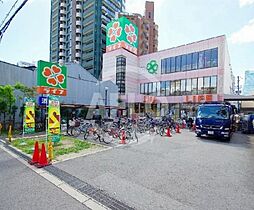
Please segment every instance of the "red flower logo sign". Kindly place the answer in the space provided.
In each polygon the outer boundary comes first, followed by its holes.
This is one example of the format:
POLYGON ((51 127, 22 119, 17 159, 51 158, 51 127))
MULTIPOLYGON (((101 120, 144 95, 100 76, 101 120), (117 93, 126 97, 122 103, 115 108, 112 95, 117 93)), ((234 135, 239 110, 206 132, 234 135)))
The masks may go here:
POLYGON ((110 38, 110 42, 115 42, 118 36, 119 37, 121 36, 122 28, 118 26, 120 25, 119 22, 114 22, 112 26, 113 27, 110 27, 108 31, 108 35, 110 38))
POLYGON ((127 25, 126 23, 125 27, 125 31, 127 35, 127 39, 130 44, 136 43, 137 39, 137 37, 135 33, 135 29, 133 25, 131 24, 127 25))
POLYGON ((47 77, 47 83, 50 85, 57 86, 58 84, 61 88, 61 84, 63 84, 65 79, 65 76, 60 72, 62 72, 61 68, 57 67, 56 65, 52 65, 51 68, 47 67, 44 68, 42 74, 46 79, 47 77))

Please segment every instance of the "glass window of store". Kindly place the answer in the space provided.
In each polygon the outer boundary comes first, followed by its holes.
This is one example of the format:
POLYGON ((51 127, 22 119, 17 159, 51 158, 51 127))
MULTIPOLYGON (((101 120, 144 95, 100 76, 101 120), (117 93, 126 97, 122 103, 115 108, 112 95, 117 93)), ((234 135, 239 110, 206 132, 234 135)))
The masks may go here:
POLYGON ((182 79, 184 80, 181 80, 181 95, 186 95, 186 79, 182 79))
POLYGON ((145 91, 144 94, 148 95, 148 83, 145 83, 144 86, 145 91))
POLYGON ((118 87, 119 94, 125 94, 125 79, 126 63, 126 57, 122 56, 118 56, 116 59, 116 83, 118 87))
POLYGON ((199 52, 198 61, 198 68, 200 69, 204 68, 204 55, 205 55, 204 51, 200 51, 202 52, 199 52))
POLYGON ((150 95, 156 96, 157 94, 157 83, 155 82, 153 82, 152 90, 152 94, 150 95))
POLYGON ((166 81, 165 83, 166 91, 166 96, 167 96, 171 95, 170 90, 170 81, 166 81))
POLYGON ((218 48, 215 48, 211 50, 211 67, 218 67, 218 48))
POLYGON ((192 54, 188 54, 187 56, 186 69, 187 70, 191 70, 192 54))
POLYGON ((204 77, 204 94, 207 94, 211 93, 210 90, 210 77, 204 77))
POLYGON ((144 84, 140 84, 140 93, 143 94, 145 93, 144 86, 144 84))
POLYGON ((186 71, 187 69, 187 55, 182 55, 181 58, 181 71, 186 71))
POLYGON ((212 94, 216 94, 217 92, 217 76, 211 76, 211 84, 210 89, 212 94))
POLYGON ((170 72, 175 72, 175 57, 171 57, 170 60, 170 64, 171 64, 170 68, 170 72))
POLYGON ((186 95, 191 95, 191 79, 187 79, 186 82, 186 95))
POLYGON ((205 61, 205 68, 210 68, 211 66, 211 49, 207 50, 205 50, 204 63, 205 61))
POLYGON ((192 86, 191 90, 191 94, 193 95, 196 95, 197 93, 197 78, 192 78, 192 80, 191 85, 192 83, 191 88, 192 86))
POLYGON ((180 96, 181 94, 181 81, 180 80, 176 80, 175 82, 175 86, 176 92, 175 90, 175 95, 180 96))
POLYGON ((179 72, 180 71, 181 63, 181 56, 176 56, 176 72, 179 72))
POLYGON ((198 94, 203 94, 203 77, 199 78, 198 79, 198 94))
POLYGON ((148 90, 148 95, 151 95, 153 90, 153 83, 147 83, 149 84, 148 87, 149 87, 148 90))
POLYGON ((160 96, 165 96, 166 94, 166 83, 167 82, 163 81, 161 82, 160 83, 160 96))
POLYGON ((192 52, 192 70, 194 70, 198 68, 198 52, 194 52, 193 54, 192 52))
POLYGON ((170 81, 171 85, 170 84, 170 89, 171 95, 175 95, 176 94, 175 83, 176 85, 175 81, 170 81))
POLYGON ((166 61, 166 74, 170 73, 170 58, 167 58, 166 61))
POLYGON ((166 69, 165 68, 165 59, 162 59, 161 62, 161 74, 165 74, 166 69))
POLYGON ((155 95, 160 96, 160 82, 158 82, 156 83, 157 87, 157 94, 155 95))

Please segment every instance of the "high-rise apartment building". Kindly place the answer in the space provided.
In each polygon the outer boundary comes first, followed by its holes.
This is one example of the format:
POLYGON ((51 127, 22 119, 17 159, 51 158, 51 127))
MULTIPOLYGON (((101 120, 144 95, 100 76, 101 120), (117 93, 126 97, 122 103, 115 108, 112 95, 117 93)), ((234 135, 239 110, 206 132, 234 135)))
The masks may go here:
POLYGON ((143 55, 155 52, 159 51, 158 50, 158 25, 155 24, 154 19, 154 2, 146 1, 145 4, 145 11, 144 16, 134 13, 119 13, 118 16, 119 17, 125 16, 127 18, 136 25, 137 25, 139 33, 138 36, 138 55, 143 55))
POLYGON ((254 78, 254 71, 245 71, 245 80, 243 90, 243 95, 254 95, 254 82, 253 84, 254 78))
POLYGON ((51 19, 50 42, 50 61, 62 63, 69 62, 74 62, 78 63, 97 78, 100 78, 102 66, 102 55, 105 51, 106 45, 106 25, 115 17, 115 13, 124 11, 125 7, 125 0, 51 0, 51 19))

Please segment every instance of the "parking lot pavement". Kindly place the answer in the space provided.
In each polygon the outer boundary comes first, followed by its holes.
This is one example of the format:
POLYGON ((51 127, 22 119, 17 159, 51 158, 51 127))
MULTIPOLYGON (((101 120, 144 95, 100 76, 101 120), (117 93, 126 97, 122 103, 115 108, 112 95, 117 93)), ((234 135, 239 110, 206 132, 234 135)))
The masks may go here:
POLYGON ((114 148, 101 153, 91 155, 56 164, 55 166, 91 184, 104 190, 113 197, 137 209, 254 209, 254 183, 253 179, 254 175, 254 136, 240 134, 236 133, 233 137, 230 143, 214 140, 207 138, 197 138, 194 133, 185 130, 180 134, 173 134, 173 137, 148 136, 137 143, 114 148))

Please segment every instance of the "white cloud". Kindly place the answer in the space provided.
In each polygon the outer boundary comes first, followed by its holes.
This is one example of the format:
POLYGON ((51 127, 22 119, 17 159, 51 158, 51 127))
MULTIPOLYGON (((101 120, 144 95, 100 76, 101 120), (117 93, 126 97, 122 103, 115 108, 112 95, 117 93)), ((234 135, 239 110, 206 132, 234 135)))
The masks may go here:
POLYGON ((229 40, 234 44, 239 43, 237 44, 248 43, 254 42, 254 19, 251 19, 248 24, 242 27, 239 31, 235 32, 230 36, 229 40))
POLYGON ((243 7, 249 5, 254 4, 254 0, 239 0, 240 7, 243 7))

